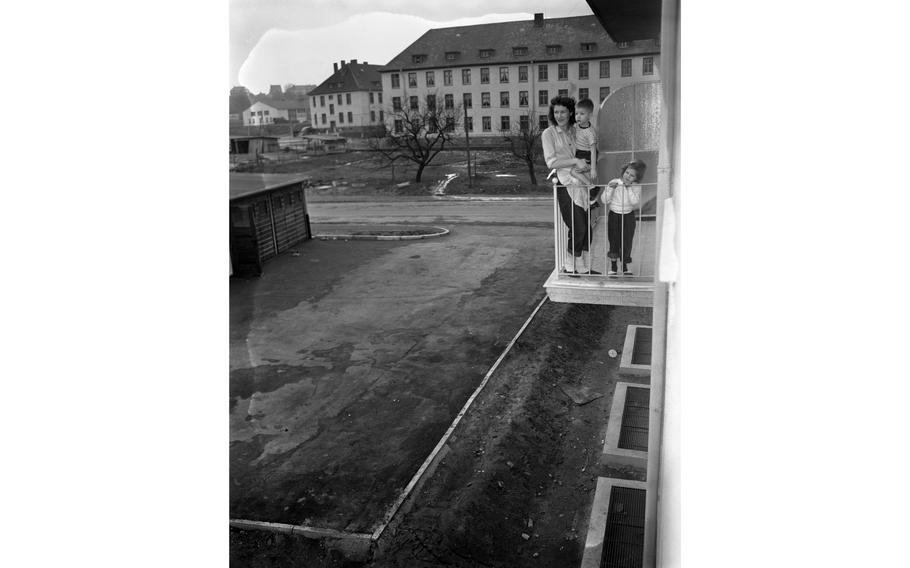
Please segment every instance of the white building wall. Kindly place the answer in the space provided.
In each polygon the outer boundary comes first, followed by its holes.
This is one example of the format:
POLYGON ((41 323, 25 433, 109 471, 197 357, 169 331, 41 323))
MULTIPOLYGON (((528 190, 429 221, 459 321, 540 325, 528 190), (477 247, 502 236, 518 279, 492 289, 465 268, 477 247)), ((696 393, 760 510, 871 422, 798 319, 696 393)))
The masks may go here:
POLYGON ((394 97, 401 97, 403 109, 409 108, 409 96, 419 96, 421 105, 425 104, 426 94, 435 94, 439 105, 443 104, 445 94, 452 94, 459 109, 465 92, 472 95, 472 108, 468 108, 468 116, 473 118, 474 129, 470 134, 482 136, 498 136, 502 116, 508 116, 510 125, 517 124, 521 115, 532 110, 534 118, 548 114, 549 100, 557 95, 560 89, 566 89, 569 96, 579 99, 579 89, 588 88, 588 96, 599 106, 601 87, 609 87, 611 93, 632 83, 659 80, 659 54, 622 56, 581 60, 588 63, 588 79, 579 79, 579 61, 535 63, 493 63, 482 65, 449 68, 452 72, 452 86, 444 85, 444 68, 409 71, 381 72, 384 105, 387 129, 393 129, 392 105, 394 97), (610 61, 610 78, 600 78, 600 61, 610 61), (653 74, 643 75, 643 59, 650 56, 653 61, 653 74), (631 59, 631 76, 623 77, 621 73, 622 59, 631 59), (558 80, 558 63, 567 63, 568 79, 558 80), (490 69, 490 83, 484 84, 480 83, 482 66, 490 69), (540 81, 538 77, 538 65, 547 65, 547 81, 540 81), (526 82, 518 82, 520 66, 528 66, 528 77, 526 82), (529 106, 525 107, 519 105, 519 91, 527 91, 529 106), (509 107, 500 107, 500 92, 509 92, 509 107), (470 69, 471 81, 469 85, 462 85, 462 69, 470 69), (490 93, 490 108, 482 108, 482 95, 485 91, 490 93), (427 87, 426 71, 434 71, 435 86, 427 87), (500 83, 500 67, 508 68, 508 83, 500 83), (483 132, 482 125, 484 115, 490 117, 491 127, 490 132, 483 132), (411 72, 416 73, 417 87, 408 86, 408 76, 411 72), (539 93, 542 89, 547 91, 547 104, 539 105, 539 93), (392 88, 392 76, 399 73, 399 88, 392 88))
POLYGON ((310 96, 310 114, 312 126, 316 128, 329 128, 332 121, 334 121, 336 129, 342 131, 346 128, 377 126, 381 124, 379 117, 379 111, 384 110, 384 105, 380 102, 381 92, 373 91, 373 104, 370 103, 370 91, 354 91, 320 95, 310 96), (350 95, 351 103, 347 102, 347 95, 350 95), (371 110, 375 118, 371 120, 371 110))
POLYGON ((275 118, 281 118, 288 119, 288 111, 284 109, 277 109, 262 102, 258 101, 248 109, 243 112, 243 125, 250 125, 271 124, 275 118), (265 115, 266 111, 268 111, 268 115, 265 115))

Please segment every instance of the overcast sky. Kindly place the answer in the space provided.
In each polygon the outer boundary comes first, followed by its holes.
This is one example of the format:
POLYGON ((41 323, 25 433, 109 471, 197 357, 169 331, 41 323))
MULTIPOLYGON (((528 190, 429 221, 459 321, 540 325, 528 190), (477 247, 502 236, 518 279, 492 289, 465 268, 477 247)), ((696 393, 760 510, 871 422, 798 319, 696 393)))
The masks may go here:
POLYGON ((585 0, 567 0, 562 3, 542 0, 462 0, 458 2, 427 0, 230 0, 230 49, 229 86, 242 85, 254 92, 267 92, 270 84, 319 84, 333 73, 333 62, 355 59, 383 66, 429 29, 443 27, 525 19, 531 19, 536 12, 542 12, 548 18, 589 15, 593 13, 585 0))

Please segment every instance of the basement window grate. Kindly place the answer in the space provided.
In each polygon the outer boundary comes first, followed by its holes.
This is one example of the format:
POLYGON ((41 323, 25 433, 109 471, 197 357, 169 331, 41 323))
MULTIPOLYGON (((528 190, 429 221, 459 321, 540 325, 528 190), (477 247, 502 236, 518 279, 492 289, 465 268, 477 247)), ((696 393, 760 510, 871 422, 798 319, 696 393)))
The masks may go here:
POLYGON ((651 361, 652 345, 652 327, 638 327, 635 335, 632 358, 632 363, 636 365, 650 365, 651 361))
POLYGON ((630 387, 626 391, 618 447, 623 449, 647 452, 648 440, 649 412, 649 399, 650 389, 630 387))
POLYGON ((646 490, 614 486, 611 491, 609 510, 604 537, 604 543, 600 568, 639 568, 643 567, 644 515, 646 500, 646 490))

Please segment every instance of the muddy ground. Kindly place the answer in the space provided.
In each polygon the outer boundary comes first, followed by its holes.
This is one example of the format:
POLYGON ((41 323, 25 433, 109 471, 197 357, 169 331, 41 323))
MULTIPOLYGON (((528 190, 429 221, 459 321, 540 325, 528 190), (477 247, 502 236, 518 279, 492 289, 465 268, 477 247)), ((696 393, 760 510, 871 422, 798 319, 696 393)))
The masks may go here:
POLYGON ((644 480, 644 471, 632 468, 607 471, 598 464, 616 380, 646 383, 643 379, 618 374, 619 357, 609 358, 609 348, 621 352, 627 324, 650 324, 651 310, 644 308, 555 304, 547 301, 491 379, 448 443, 450 449, 434 473, 383 536, 371 562, 351 562, 316 541, 255 531, 231 531, 231 565, 238 567, 326 567, 427 568, 437 566, 482 567, 575 567, 580 562, 597 474, 644 480))
POLYGON ((313 186, 308 193, 308 198, 329 195, 375 195, 394 196, 429 195, 433 193, 437 184, 449 174, 459 175, 445 187, 445 194, 548 195, 553 190, 545 178, 548 171, 542 159, 538 160, 535 170, 537 184, 531 183, 526 164, 505 150, 472 150, 471 157, 473 175, 470 186, 467 179, 468 165, 466 152, 457 150, 441 152, 424 171, 420 182, 415 181, 416 167, 413 163, 399 162, 393 167, 383 162, 377 153, 363 150, 353 150, 344 153, 301 155, 294 161, 274 162, 242 170, 247 172, 270 173, 300 173, 310 176, 313 186))

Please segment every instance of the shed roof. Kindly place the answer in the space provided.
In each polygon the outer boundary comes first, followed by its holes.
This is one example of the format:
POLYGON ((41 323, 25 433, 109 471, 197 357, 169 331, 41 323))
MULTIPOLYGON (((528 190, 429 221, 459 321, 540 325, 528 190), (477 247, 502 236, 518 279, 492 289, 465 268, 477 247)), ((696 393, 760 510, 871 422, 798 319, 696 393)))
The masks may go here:
POLYGON ((381 91, 381 78, 378 71, 382 66, 363 63, 348 62, 344 64, 334 73, 317 87, 308 93, 306 96, 321 95, 339 92, 364 91, 381 91))
POLYGON ((229 180, 230 196, 230 200, 250 196, 295 184, 309 179, 309 176, 302 176, 298 174, 266 174, 244 173, 230 173, 229 180))
POLYGON ((429 30, 378 71, 382 72, 447 67, 557 61, 627 56, 660 52, 654 40, 630 41, 628 47, 620 47, 606 32, 595 15, 561 18, 543 19, 539 27, 533 19, 526 20, 433 29, 429 30), (488 56, 481 58, 481 51, 492 50, 488 56), (447 59, 447 53, 456 53, 455 59, 447 59), (551 46, 559 46, 555 53, 547 48, 551 46), (588 46, 589 51, 583 51, 583 44, 594 44, 588 46), (423 56, 423 60, 415 60, 414 56, 423 56), (525 51, 514 51, 522 47, 525 51))

